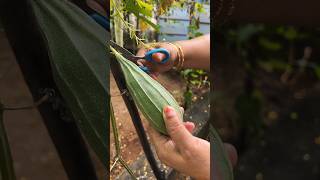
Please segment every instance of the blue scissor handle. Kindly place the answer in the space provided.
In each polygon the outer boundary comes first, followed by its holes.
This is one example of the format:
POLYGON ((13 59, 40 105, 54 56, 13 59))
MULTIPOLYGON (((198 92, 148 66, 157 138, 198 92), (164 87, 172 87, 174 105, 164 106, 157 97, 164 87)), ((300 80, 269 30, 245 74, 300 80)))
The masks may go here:
POLYGON ((161 53, 165 55, 165 58, 159 63, 163 64, 167 62, 170 58, 170 54, 169 51, 163 48, 155 48, 157 49, 153 49, 149 51, 145 54, 145 59, 151 62, 156 62, 152 59, 152 55, 155 53, 161 53))
POLYGON ((145 73, 150 74, 150 71, 148 67, 144 66, 139 66, 139 68, 145 72, 145 73))
POLYGON ((108 30, 110 30, 110 25, 109 20, 105 17, 97 13, 94 13, 90 15, 93 19, 105 29, 108 30))

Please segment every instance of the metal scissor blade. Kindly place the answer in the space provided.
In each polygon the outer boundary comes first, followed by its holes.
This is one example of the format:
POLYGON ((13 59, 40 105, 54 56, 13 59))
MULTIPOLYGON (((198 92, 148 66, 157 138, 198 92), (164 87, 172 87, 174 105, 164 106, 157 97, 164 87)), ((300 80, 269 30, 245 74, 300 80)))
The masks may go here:
POLYGON ((127 59, 131 61, 138 61, 136 60, 141 59, 136 57, 136 56, 126 49, 122 47, 113 41, 110 40, 110 45, 122 54, 122 56, 123 56, 127 59))
MULTIPOLYGON (((141 57, 134 56, 131 52, 124 48, 119 45, 111 40, 110 39, 109 44, 119 52, 123 55, 122 56, 131 61, 135 62, 135 64, 138 59, 141 59, 141 57)), ((148 68, 148 67, 143 66, 139 66, 140 69, 149 74, 150 72, 148 68)))

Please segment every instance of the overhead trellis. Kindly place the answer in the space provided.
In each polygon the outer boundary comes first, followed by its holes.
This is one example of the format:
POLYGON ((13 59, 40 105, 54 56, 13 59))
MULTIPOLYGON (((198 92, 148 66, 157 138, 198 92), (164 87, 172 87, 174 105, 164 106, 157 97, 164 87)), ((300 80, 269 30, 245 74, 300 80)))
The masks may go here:
POLYGON ((109 34, 110 33, 105 30, 88 15, 70 2, 63 0, 45 1, 39 0, 29 1, 33 9, 42 33, 47 42, 47 46, 54 79, 73 116, 88 142, 102 162, 107 168, 109 150, 108 146, 109 142, 107 129, 109 120, 109 71, 108 54, 105 47, 109 34))

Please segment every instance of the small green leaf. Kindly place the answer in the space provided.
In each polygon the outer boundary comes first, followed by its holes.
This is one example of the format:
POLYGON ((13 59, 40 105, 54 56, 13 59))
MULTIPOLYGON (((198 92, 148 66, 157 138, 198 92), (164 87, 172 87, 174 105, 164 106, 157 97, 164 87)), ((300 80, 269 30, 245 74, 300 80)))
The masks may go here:
POLYGON ((200 13, 205 13, 206 12, 202 3, 196 2, 195 5, 196 10, 200 13))
POLYGON ((293 40, 297 38, 298 34, 297 30, 295 28, 291 27, 289 27, 285 32, 284 34, 285 38, 289 40, 293 40))
POLYGON ((129 12, 136 14, 140 14, 140 13, 146 16, 151 17, 152 17, 152 14, 153 6, 144 2, 140 0, 127 0, 123 2, 125 3, 125 9, 129 12))
POLYGON ((268 39, 264 37, 260 37, 259 40, 259 44, 263 47, 269 50, 274 51, 280 50, 282 47, 280 43, 278 42, 273 41, 268 39))
POLYGON ((140 18, 152 27, 157 31, 161 30, 160 29, 160 25, 154 24, 152 21, 145 17, 135 13, 133 14, 138 17, 139 18, 140 18))
POLYGON ((215 129, 211 124, 210 127, 210 135, 209 133, 210 138, 210 142, 212 150, 211 159, 211 166, 213 166, 213 172, 211 172, 211 175, 213 179, 226 180, 234 180, 232 166, 229 158, 222 141, 215 129))

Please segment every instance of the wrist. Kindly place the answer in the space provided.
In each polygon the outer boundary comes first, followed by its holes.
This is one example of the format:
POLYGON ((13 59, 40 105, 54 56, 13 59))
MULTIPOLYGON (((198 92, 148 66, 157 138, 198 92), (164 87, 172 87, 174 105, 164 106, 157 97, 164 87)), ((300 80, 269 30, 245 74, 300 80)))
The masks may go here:
POLYGON ((178 70, 181 70, 183 68, 184 64, 184 52, 181 45, 179 44, 181 43, 175 42, 174 43, 166 42, 169 44, 173 47, 174 51, 174 53, 171 53, 175 56, 173 58, 172 56, 173 62, 173 67, 178 70))
POLYGON ((167 42, 166 42, 169 46, 170 44, 171 49, 170 47, 170 54, 171 58, 170 58, 172 62, 173 66, 173 67, 177 67, 179 64, 180 58, 181 60, 178 47, 175 43, 167 42))
POLYGON ((180 59, 179 55, 179 51, 175 44, 170 45, 173 46, 172 51, 172 56, 173 66, 176 67, 177 67, 177 66, 179 62, 179 57, 180 59))

